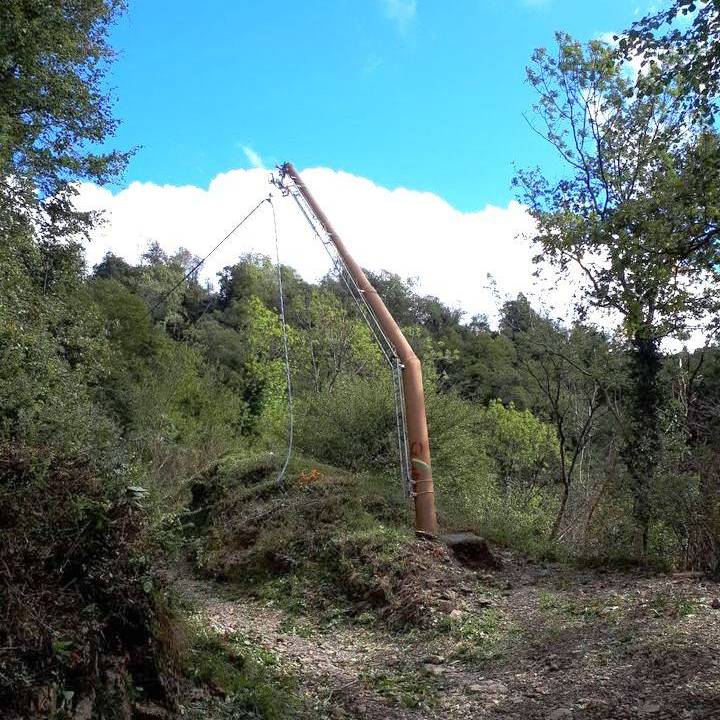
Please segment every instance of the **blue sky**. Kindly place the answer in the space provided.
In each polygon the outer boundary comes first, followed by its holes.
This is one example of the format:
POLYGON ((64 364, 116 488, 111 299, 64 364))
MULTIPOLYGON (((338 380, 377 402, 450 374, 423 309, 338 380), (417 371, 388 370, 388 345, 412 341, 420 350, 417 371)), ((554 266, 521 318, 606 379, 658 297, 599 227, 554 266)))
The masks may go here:
POLYGON ((120 56, 110 76, 122 122, 116 141, 122 147, 140 145, 122 184, 136 181, 205 187, 220 172, 251 166, 247 151, 252 150, 269 166, 288 158, 299 167, 326 167, 364 177, 384 187, 404 187, 435 193, 461 211, 477 210, 487 204, 506 205, 513 195, 510 185, 514 165, 552 164, 554 158, 527 126, 521 114, 528 111, 533 97, 524 80, 524 68, 534 47, 552 44, 554 30, 563 29, 583 40, 624 28, 649 8, 647 0, 317 0, 263 2, 246 0, 130 0, 129 12, 114 29, 112 41, 120 56))
MULTIPOLYGON (((86 250, 89 268, 110 251, 137 263, 150 242, 158 242, 168 253, 184 248, 201 258, 270 190, 267 168, 286 159, 292 160, 362 267, 418 278, 419 289, 471 315, 482 312, 494 322, 502 302, 523 292, 539 310, 569 321, 576 297, 585 287, 581 273, 570 270, 560 275, 545 263, 536 264, 535 225, 524 206, 512 199, 513 166, 540 166, 552 176, 562 169, 549 147, 525 124, 534 96, 525 82, 525 67, 535 47, 552 46, 557 29, 585 41, 621 31, 652 9, 653 0, 279 0, 128 0, 129 12, 114 29, 112 41, 121 55, 108 81, 115 89, 121 125, 116 142, 121 147, 140 146, 123 181, 110 189, 83 183, 76 201, 80 209, 104 211, 106 223, 96 228, 86 250)), ((331 270, 325 252, 289 199, 276 197, 282 261, 311 281, 331 270)), ((203 266, 202 277, 212 283, 220 270, 248 251, 274 255, 272 215, 259 213, 203 266)), ((596 317, 597 323, 613 325, 613 318, 596 317)))

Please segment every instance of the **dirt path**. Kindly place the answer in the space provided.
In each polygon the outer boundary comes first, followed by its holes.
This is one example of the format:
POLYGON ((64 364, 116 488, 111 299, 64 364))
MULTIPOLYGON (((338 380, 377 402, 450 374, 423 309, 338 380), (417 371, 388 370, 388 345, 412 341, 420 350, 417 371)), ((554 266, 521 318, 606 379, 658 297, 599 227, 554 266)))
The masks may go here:
POLYGON ((448 614, 438 617, 434 629, 394 634, 378 622, 363 625, 345 620, 328 624, 316 618, 291 615, 250 598, 231 598, 224 587, 186 576, 176 585, 201 611, 220 634, 240 632, 277 657, 280 665, 298 678, 302 689, 317 718, 406 718, 570 720, 574 718, 720 720, 720 610, 715 609, 720 591, 718 584, 691 577, 585 572, 554 566, 527 564, 506 556, 504 569, 488 575, 453 569, 448 575, 448 614))

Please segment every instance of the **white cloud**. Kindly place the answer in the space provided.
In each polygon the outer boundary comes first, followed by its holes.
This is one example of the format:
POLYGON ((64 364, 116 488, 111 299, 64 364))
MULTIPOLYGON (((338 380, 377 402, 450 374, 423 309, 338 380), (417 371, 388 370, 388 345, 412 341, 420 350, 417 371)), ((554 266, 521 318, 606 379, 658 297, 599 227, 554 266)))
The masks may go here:
POLYGON ((380 0, 382 6, 386 17, 395 22, 401 32, 406 30, 411 22, 415 19, 417 12, 417 5, 416 0, 380 0))
MULTIPOLYGON (((325 168, 303 170, 302 176, 356 260, 368 270, 387 270, 405 277, 418 277, 420 291, 440 298, 444 303, 463 309, 467 315, 486 314, 495 325, 501 303, 523 292, 534 306, 565 322, 572 319, 576 299, 583 291, 585 281, 577 269, 560 278, 547 266, 532 263, 537 250, 529 239, 535 226, 525 207, 513 200, 505 207, 489 206, 474 212, 460 212, 437 195, 403 188, 385 189, 368 179, 325 168), (539 267, 544 277, 533 277, 539 267)), ((114 194, 93 184, 81 184, 77 204, 80 210, 105 210, 107 222, 96 230, 86 252, 89 267, 99 262, 108 250, 136 263, 149 243, 156 240, 169 253, 183 247, 202 258, 257 203, 272 192, 276 209, 282 262, 295 268, 307 280, 317 280, 331 269, 329 258, 291 198, 283 197, 269 184, 267 170, 235 170, 216 176, 207 189, 136 182, 114 194)), ((208 260, 201 273, 202 278, 215 282, 217 271, 236 262, 242 253, 256 252, 275 257, 272 216, 268 205, 262 208, 208 260)), ((591 319, 610 330, 619 319, 594 312, 591 319)), ((704 334, 698 329, 687 343, 689 347, 701 346, 704 334)), ((682 342, 666 341, 665 350, 680 349, 682 342)))
MULTIPOLYGON (((545 283, 533 278, 535 249, 528 238, 534 223, 523 206, 513 201, 506 207, 487 206, 475 212, 460 212, 435 194, 401 188, 392 190, 377 185, 368 179, 324 168, 303 170, 303 177, 357 260, 371 271, 385 269, 405 277, 418 277, 421 290, 471 314, 483 313, 496 320, 499 303, 522 292, 557 316, 568 317, 576 282, 557 282, 553 275, 545 283)), ((149 242, 156 240, 169 253, 183 247, 201 257, 260 200, 271 192, 267 171, 258 169, 232 171, 216 176, 207 189, 136 182, 115 194, 91 184, 80 185, 78 208, 106 210, 107 223, 97 230, 87 250, 88 266, 98 263, 108 250, 136 263, 149 242)), ((327 254, 290 198, 275 193, 282 261, 298 270, 308 280, 318 279, 330 269, 327 254)), ((237 261, 240 254, 252 251, 274 256, 271 213, 263 208, 208 261, 201 275, 212 281, 220 269, 237 261)))
POLYGON ((253 168, 264 168, 264 163, 262 157, 251 147, 247 145, 241 145, 243 152, 253 168))

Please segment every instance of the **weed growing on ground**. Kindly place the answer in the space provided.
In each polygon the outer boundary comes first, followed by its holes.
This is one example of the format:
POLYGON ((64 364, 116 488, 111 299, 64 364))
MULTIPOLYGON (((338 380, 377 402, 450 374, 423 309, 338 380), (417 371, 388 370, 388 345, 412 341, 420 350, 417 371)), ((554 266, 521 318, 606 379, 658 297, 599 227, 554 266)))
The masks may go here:
POLYGON ((361 675, 361 680, 366 687, 375 691, 391 703, 410 709, 430 709, 434 707, 437 701, 438 683, 435 677, 428 677, 414 668, 406 670, 368 670, 361 675))
POLYGON ((310 638, 314 636, 318 633, 318 629, 309 622, 291 615, 284 615, 279 625, 279 631, 285 634, 295 635, 304 638, 310 638))
POLYGON ((651 612, 658 617, 683 618, 690 616, 696 611, 696 605, 694 601, 681 593, 664 590, 654 593, 650 600, 649 605, 651 612))
POLYGON ((457 617, 450 615, 443 616, 437 626, 438 632, 445 635, 455 643, 452 653, 454 657, 468 662, 481 664, 495 660, 506 654, 512 642, 513 627, 500 611, 493 608, 488 608, 477 613, 467 613, 457 617))
POLYGON ((280 720, 289 717, 289 713, 300 706, 294 680, 282 671, 275 656, 258 646, 249 638, 239 633, 220 635, 197 618, 190 617, 187 621, 188 645, 182 659, 182 668, 185 675, 199 687, 206 690, 206 697, 187 708, 186 717, 196 720, 207 717, 268 720, 280 720))
POLYGON ((538 605, 540 610, 556 618, 570 622, 579 622, 584 623, 601 621, 607 623, 616 623, 620 621, 623 611, 623 602, 621 598, 615 596, 606 598, 588 598, 581 600, 570 598, 544 591, 538 595, 538 605))

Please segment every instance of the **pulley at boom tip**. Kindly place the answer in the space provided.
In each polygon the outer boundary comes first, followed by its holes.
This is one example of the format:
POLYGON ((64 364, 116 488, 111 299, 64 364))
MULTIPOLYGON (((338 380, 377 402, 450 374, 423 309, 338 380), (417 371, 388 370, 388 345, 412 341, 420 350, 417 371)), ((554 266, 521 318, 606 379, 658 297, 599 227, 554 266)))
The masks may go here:
POLYGON ((271 184, 278 188, 283 196, 287 196, 290 191, 285 181, 286 176, 290 175, 292 179, 292 173, 293 167, 291 163, 286 161, 286 162, 276 165, 277 173, 277 177, 274 172, 271 175, 269 181, 271 184))

